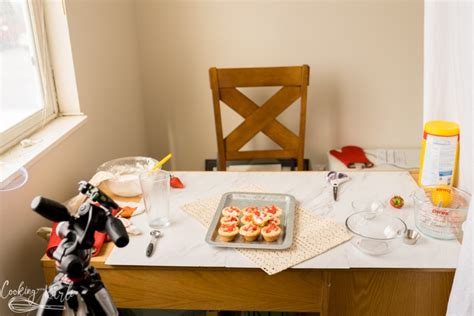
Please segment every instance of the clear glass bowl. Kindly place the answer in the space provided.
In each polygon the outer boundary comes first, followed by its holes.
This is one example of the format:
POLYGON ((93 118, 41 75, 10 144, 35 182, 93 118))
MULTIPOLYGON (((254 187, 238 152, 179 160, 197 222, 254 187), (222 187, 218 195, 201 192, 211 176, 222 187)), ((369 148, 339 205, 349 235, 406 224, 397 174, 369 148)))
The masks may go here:
POLYGON ((379 199, 375 198, 362 198, 364 199, 360 199, 352 201, 351 205, 355 213, 356 212, 372 212, 374 213, 383 212, 387 204, 383 202, 379 199))
POLYGON ((125 197, 132 197, 141 194, 141 189, 138 176, 143 172, 151 170, 158 161, 152 158, 136 156, 137 157, 127 157, 115 159, 104 163, 98 167, 97 171, 107 172, 110 173, 110 178, 104 182, 111 192, 117 195, 125 197))
POLYGON ((403 237, 406 233, 407 227, 404 221, 397 217, 389 214, 369 211, 361 211, 353 214, 347 218, 345 223, 347 228, 353 235, 351 242, 356 248, 365 253, 371 255, 382 255, 390 252, 402 242, 403 237))

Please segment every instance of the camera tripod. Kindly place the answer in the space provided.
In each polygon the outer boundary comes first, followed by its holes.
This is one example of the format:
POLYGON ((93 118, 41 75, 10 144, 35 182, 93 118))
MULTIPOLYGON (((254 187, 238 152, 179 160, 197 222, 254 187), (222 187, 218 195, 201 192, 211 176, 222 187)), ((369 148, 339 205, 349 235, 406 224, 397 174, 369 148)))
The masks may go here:
POLYGON ((103 283, 98 272, 90 264, 92 253, 91 249, 94 243, 94 233, 97 231, 106 233, 117 247, 125 247, 129 241, 129 237, 121 221, 113 216, 112 212, 119 209, 118 205, 109 197, 96 187, 85 181, 80 181, 78 190, 89 198, 82 204, 75 215, 70 215, 66 207, 60 203, 40 196, 34 198, 31 205, 32 209, 43 217, 55 222, 59 222, 55 231, 62 240, 52 255, 56 263, 56 268, 58 273, 51 284, 43 294, 37 315, 46 316, 60 316, 67 307, 76 314, 80 311, 80 298, 87 308, 86 315, 119 315, 109 293, 103 283))

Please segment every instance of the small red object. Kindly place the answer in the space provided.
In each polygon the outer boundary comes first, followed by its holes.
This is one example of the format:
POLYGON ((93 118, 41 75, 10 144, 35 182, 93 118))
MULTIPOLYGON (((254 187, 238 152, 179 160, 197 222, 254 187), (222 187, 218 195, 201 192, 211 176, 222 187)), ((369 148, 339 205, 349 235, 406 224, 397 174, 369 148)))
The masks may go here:
POLYGON ((390 199, 390 203, 392 207, 399 209, 403 207, 404 205, 404 199, 400 196, 394 196, 390 199))
POLYGON ((170 183, 171 187, 176 188, 182 188, 186 187, 184 185, 178 177, 172 176, 171 175, 170 183))
POLYGON ((346 146, 342 147, 340 152, 336 150, 331 150, 329 153, 338 159, 342 162, 349 168, 355 168, 355 163, 360 163, 364 164, 365 168, 370 168, 374 166, 374 165, 366 156, 362 148, 355 146, 346 146))

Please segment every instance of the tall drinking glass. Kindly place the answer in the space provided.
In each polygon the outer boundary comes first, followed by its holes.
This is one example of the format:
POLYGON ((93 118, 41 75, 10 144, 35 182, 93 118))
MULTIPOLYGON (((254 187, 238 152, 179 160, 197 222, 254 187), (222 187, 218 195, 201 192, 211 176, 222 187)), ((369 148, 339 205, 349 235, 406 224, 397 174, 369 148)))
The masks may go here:
POLYGON ((159 170, 151 173, 147 172, 140 174, 139 179, 145 205, 145 210, 148 218, 149 226, 154 229, 161 228, 169 226, 171 222, 170 217, 169 203, 170 187, 170 173, 162 170, 159 170))

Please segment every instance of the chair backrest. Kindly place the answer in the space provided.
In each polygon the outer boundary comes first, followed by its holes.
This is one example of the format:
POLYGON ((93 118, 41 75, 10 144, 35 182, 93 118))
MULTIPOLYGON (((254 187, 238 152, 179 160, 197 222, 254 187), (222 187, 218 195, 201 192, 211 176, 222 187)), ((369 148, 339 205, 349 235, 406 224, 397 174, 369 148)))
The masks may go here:
POLYGON ((285 159, 292 158, 297 160, 298 170, 303 170, 306 115, 307 89, 309 82, 309 65, 304 66, 257 68, 229 68, 223 69, 213 68, 209 69, 213 100, 218 150, 218 170, 226 170, 226 160, 277 159, 285 159), (300 112, 299 135, 295 134, 277 120, 277 117, 299 98, 301 103, 300 112), (243 87, 267 87, 270 86, 283 86, 261 106, 256 104, 236 88, 243 87), (244 121, 224 138, 223 134, 220 101, 226 104, 244 118, 244 121), (283 149, 280 150, 266 150, 238 151, 248 142, 261 131, 283 149))

